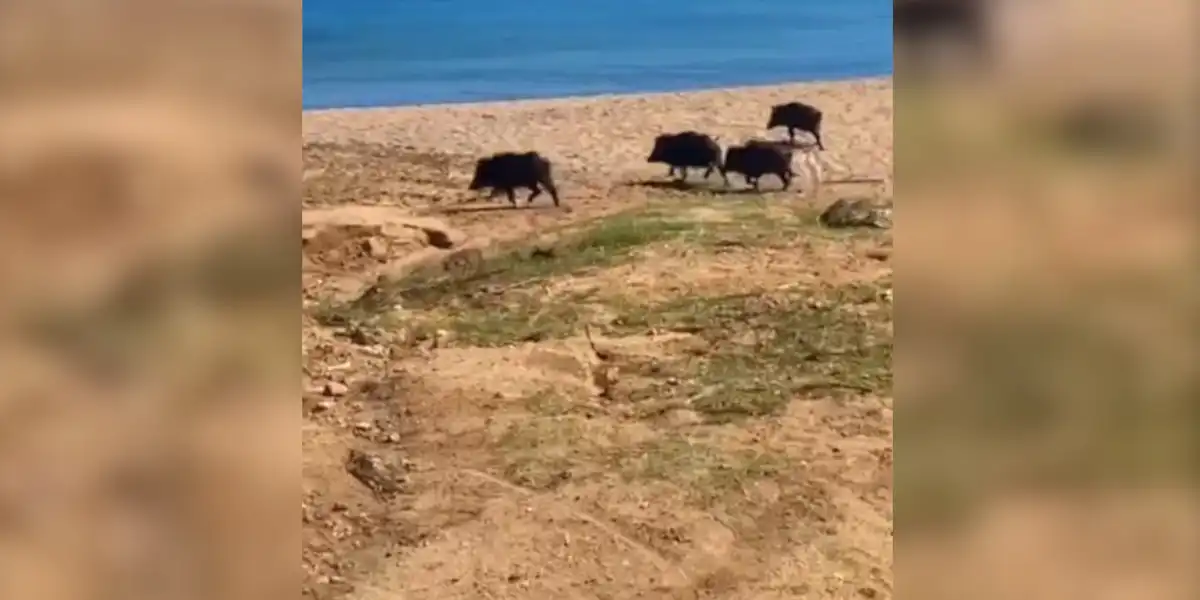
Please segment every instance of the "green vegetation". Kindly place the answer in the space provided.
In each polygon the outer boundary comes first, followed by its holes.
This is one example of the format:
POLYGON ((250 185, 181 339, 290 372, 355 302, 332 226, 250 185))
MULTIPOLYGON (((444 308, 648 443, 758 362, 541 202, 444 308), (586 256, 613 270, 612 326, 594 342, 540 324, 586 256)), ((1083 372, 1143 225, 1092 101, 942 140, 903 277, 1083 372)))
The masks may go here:
MULTIPOLYGON (((626 306, 612 323, 601 328, 607 336, 636 335, 650 330, 684 332, 696 337, 690 352, 673 352, 671 357, 650 359, 617 355, 614 359, 628 385, 620 387, 614 400, 635 405, 636 414, 648 419, 674 407, 686 407, 715 422, 778 414, 794 397, 842 391, 886 395, 892 383, 892 339, 886 327, 890 308, 871 285, 852 285, 824 290, 772 295, 755 294, 719 297, 690 297, 654 306, 626 306)), ((572 303, 558 310, 546 309, 520 321, 508 313, 491 313, 492 320, 459 320, 458 325, 472 343, 529 340, 532 332, 561 338, 581 328, 589 305, 572 303)))
POLYGON ((561 414, 514 421, 494 441, 503 459, 502 470, 506 479, 529 489, 553 489, 567 482, 607 477, 614 472, 627 481, 663 481, 677 485, 693 494, 697 503, 710 505, 722 496, 739 492, 755 480, 774 478, 795 469, 784 455, 749 449, 725 449, 716 444, 677 434, 671 434, 634 444, 623 444, 613 438, 615 430, 607 429, 580 416, 561 414))
POLYGON ((648 210, 606 218, 589 228, 567 235, 556 243, 530 248, 528 243, 511 247, 484 259, 468 274, 445 274, 438 270, 420 270, 396 281, 382 282, 354 301, 322 304, 315 312, 316 319, 324 325, 347 327, 369 323, 375 325, 398 305, 408 310, 428 312, 451 312, 446 326, 459 332, 480 332, 483 343, 525 340, 543 322, 552 323, 564 315, 544 314, 536 301, 523 302, 517 293, 555 277, 579 274, 613 265, 633 258, 638 250, 656 243, 704 236, 706 232, 702 224, 684 220, 670 219, 648 210))
POLYGON ((484 260, 472 275, 419 273, 379 288, 351 303, 322 307, 318 318, 350 327, 396 327, 402 313, 405 327, 418 338, 436 330, 447 330, 458 345, 493 347, 580 335, 586 322, 609 336, 640 335, 652 330, 690 333, 704 346, 700 350, 650 362, 621 357, 622 385, 614 392, 646 419, 681 405, 715 422, 776 414, 795 397, 844 390, 885 395, 891 386, 890 302, 881 291, 886 282, 712 297, 695 295, 657 303, 622 296, 619 290, 557 293, 552 297, 542 284, 564 277, 575 277, 632 260, 651 246, 658 251, 717 252, 727 248, 792 247, 818 236, 876 235, 872 232, 834 232, 815 227, 816 210, 795 211, 751 201, 731 201, 716 218, 700 219, 685 206, 618 215, 564 237, 543 249, 512 248, 484 260), (391 309, 399 303, 405 313, 391 309))
MULTIPOLYGON (((819 479, 830 477, 820 461, 840 450, 761 433, 792 404, 814 400, 813 411, 856 405, 855 396, 890 395, 892 347, 890 281, 829 284, 787 279, 789 271, 741 275, 732 283, 708 276, 694 285, 685 275, 659 287, 649 278, 680 265, 701 270, 714 263, 716 273, 759 268, 769 260, 820 260, 820 251, 883 235, 879 230, 828 230, 816 224, 820 206, 724 196, 702 203, 681 202, 602 219, 556 237, 524 243, 478 259, 469 269, 424 271, 379 284, 354 301, 321 305, 316 317, 349 332, 393 330, 417 340, 443 329, 450 348, 500 347, 592 335, 594 357, 581 345, 546 344, 534 353, 503 353, 522 374, 520 391, 509 385, 462 439, 464 464, 535 493, 593 497, 601 490, 707 511, 750 540, 769 535, 814 536, 811 523, 827 523, 837 510, 819 479), (621 288, 622 277, 607 269, 634 267, 642 295, 621 288), (545 359, 544 354, 570 354, 570 360, 545 359)), ((833 444, 840 442, 839 430, 828 432, 833 444)), ((633 518, 631 533, 646 530, 633 518)))
POLYGON ((890 318, 878 303, 878 289, 868 285, 855 285, 815 292, 774 295, 752 295, 709 298, 687 298, 626 317, 621 326, 629 331, 645 327, 692 332, 707 342, 709 350, 702 360, 685 360, 675 387, 690 399, 688 407, 716 421, 775 414, 797 395, 843 389, 884 395, 891 387, 892 336, 879 323, 890 318))
POLYGON ((417 273, 396 283, 391 291, 404 306, 416 310, 427 310, 439 308, 462 298, 526 287, 561 276, 573 275, 610 266, 632 259, 639 250, 656 243, 704 236, 707 232, 702 224, 683 220, 674 220, 652 213, 640 212, 635 214, 620 215, 601 221, 590 228, 569 235, 559 243, 530 248, 526 245, 509 249, 487 259, 471 274, 461 277, 417 273))
POLYGON ((397 303, 413 310, 435 309, 455 300, 480 294, 532 286, 555 278, 592 272, 636 259, 640 251, 658 245, 714 250, 726 247, 778 247, 792 245, 800 238, 827 238, 839 239, 872 235, 870 231, 828 230, 816 225, 819 209, 809 206, 793 207, 769 204, 757 199, 724 200, 719 210, 709 210, 725 218, 707 220, 700 214, 690 214, 688 210, 709 208, 705 204, 681 202, 668 208, 640 209, 608 217, 564 234, 557 240, 543 242, 523 240, 483 259, 469 274, 447 274, 438 269, 419 270, 399 280, 388 282, 372 296, 337 308, 370 312, 385 309, 397 303))
POLYGON ((713 445, 675 433, 632 448, 618 460, 622 475, 629 480, 657 479, 682 484, 688 489, 709 494, 741 491, 748 482, 779 476, 790 467, 783 456, 759 451, 743 450, 724 450, 713 445))

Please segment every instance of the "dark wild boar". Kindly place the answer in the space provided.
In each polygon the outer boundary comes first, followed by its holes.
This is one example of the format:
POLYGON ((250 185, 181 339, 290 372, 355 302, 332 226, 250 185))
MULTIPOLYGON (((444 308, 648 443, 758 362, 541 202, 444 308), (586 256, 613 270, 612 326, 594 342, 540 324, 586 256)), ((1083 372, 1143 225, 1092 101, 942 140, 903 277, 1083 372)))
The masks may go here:
POLYGON ((680 174, 679 181, 687 180, 687 168, 707 168, 703 175, 706 179, 715 171, 719 172, 724 180, 728 183, 721 160, 721 148, 715 139, 709 135, 693 131, 660 135, 656 137, 653 149, 647 159, 647 163, 664 163, 670 166, 668 176, 674 176, 678 168, 680 174))
POLYGON ((467 189, 474 191, 486 188, 492 188, 491 198, 503 192, 511 204, 516 207, 515 188, 526 188, 533 191, 527 199, 527 205, 541 194, 543 187, 551 196, 555 206, 561 206, 558 192, 553 180, 550 161, 536 152, 515 153, 507 152, 480 159, 476 163, 473 178, 467 189))
POLYGON ((796 131, 808 132, 814 136, 817 146, 820 150, 824 150, 821 134, 821 127, 823 119, 823 113, 815 107, 799 102, 792 102, 774 106, 771 111, 767 126, 768 130, 778 127, 786 127, 788 131, 789 141, 794 144, 796 131))
POLYGON ((792 168, 792 150, 781 143, 752 141, 744 145, 731 147, 726 154, 724 166, 727 172, 742 174, 747 184, 752 185, 755 190, 759 190, 759 179, 766 174, 772 174, 779 178, 785 190, 789 188, 794 172, 792 168))

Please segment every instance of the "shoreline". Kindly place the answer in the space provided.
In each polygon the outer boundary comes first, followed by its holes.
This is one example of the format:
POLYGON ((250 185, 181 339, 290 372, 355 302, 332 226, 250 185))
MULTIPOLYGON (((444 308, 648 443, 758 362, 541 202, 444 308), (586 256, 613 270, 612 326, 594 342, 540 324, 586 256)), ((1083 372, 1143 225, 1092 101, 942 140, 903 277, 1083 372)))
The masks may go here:
POLYGON ((786 86, 823 85, 884 82, 891 84, 894 75, 887 74, 864 77, 850 77, 830 79, 797 81, 784 81, 772 83, 743 85, 709 87, 709 86, 665 91, 661 90, 623 92, 589 93, 559 96, 539 96, 507 99, 456 101, 369 106, 351 106, 301 109, 304 115, 314 115, 338 112, 362 112, 461 107, 468 108, 487 108, 518 103, 522 104, 576 102, 596 100, 608 100, 635 97, 662 97, 719 92, 749 92, 786 86))
POLYGON ((504 151, 537 150, 572 177, 593 180, 639 173, 655 173, 660 170, 645 163, 645 154, 654 136, 669 131, 697 130, 716 136, 722 145, 755 138, 784 136, 783 130, 766 131, 765 126, 771 105, 796 100, 815 105, 825 113, 823 136, 828 144, 824 155, 846 168, 850 176, 892 180, 892 146, 893 76, 832 81, 800 82, 685 91, 579 96, 517 100, 382 107, 309 110, 302 113, 303 143, 351 144, 358 143, 384 145, 468 158, 504 151))

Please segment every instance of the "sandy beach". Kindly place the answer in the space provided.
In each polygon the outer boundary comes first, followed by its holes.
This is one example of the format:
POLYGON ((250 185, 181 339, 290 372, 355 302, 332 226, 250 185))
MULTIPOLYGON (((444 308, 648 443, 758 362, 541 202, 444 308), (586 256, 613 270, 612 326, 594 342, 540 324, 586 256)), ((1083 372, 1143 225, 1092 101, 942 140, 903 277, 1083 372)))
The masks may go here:
POLYGON ((304 594, 310 599, 457 598, 891 598, 891 230, 829 231, 816 224, 818 211, 841 197, 889 200, 892 168, 892 86, 890 78, 681 93, 304 113, 304 594), (655 134, 694 128, 717 136, 724 145, 762 136, 771 105, 795 99, 823 109, 827 155, 843 172, 828 172, 818 194, 767 182, 760 194, 712 183, 685 190, 664 186, 666 167, 644 162, 655 134), (557 209, 544 197, 531 206, 485 201, 466 189, 475 159, 501 150, 537 150, 552 159, 565 206, 557 209), (811 353, 810 340, 857 344, 857 352, 811 353), (820 374, 855 379, 846 392, 820 374))
MULTIPOLYGON (((449 218, 456 228, 483 245, 494 238, 518 238, 528 230, 562 226, 646 203, 644 190, 627 187, 629 182, 663 177, 664 167, 644 162, 655 135, 692 128, 716 136, 723 146, 753 138, 784 138, 784 130, 764 131, 771 105, 799 99, 823 109, 827 151, 822 154, 825 181, 856 179, 872 181, 870 195, 890 195, 893 167, 892 78, 877 78, 855 81, 793 84, 690 92, 410 107, 313 111, 304 113, 306 208, 341 206, 340 214, 347 215, 351 205, 387 207, 391 215, 422 214, 471 201, 478 196, 466 190, 476 158, 504 150, 536 150, 553 161, 557 182, 571 210, 489 214, 463 212, 449 218), (355 171, 354 177, 327 177, 346 168, 355 171)), ((826 186, 823 193, 858 192, 857 186, 826 186)), ((306 221, 325 219, 327 213, 306 211, 306 221)))
MULTIPOLYGON (((576 174, 619 176, 645 172, 649 167, 643 162, 650 142, 656 134, 693 128, 717 136, 723 144, 769 135, 763 130, 771 105, 800 99, 824 110, 830 158, 848 165, 858 176, 890 178, 892 169, 892 82, 890 77, 845 82, 810 83, 691 92, 394 108, 313 111, 304 113, 304 134, 307 142, 359 142, 391 144, 458 155, 475 156, 505 150, 537 150, 576 174)), ((782 129, 770 134, 779 137, 782 129)))

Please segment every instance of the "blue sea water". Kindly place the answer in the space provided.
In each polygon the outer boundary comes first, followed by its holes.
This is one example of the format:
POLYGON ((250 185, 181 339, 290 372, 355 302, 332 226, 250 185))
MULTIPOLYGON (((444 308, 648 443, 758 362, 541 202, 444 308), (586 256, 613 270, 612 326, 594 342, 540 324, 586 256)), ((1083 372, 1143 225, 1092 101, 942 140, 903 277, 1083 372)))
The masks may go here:
POLYGON ((892 0, 305 0, 304 5, 304 105, 306 109, 403 105, 676 90, 885 75, 892 72, 892 0))

